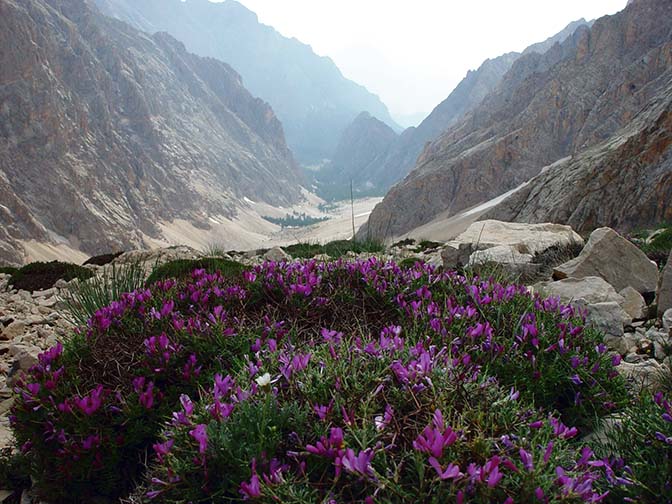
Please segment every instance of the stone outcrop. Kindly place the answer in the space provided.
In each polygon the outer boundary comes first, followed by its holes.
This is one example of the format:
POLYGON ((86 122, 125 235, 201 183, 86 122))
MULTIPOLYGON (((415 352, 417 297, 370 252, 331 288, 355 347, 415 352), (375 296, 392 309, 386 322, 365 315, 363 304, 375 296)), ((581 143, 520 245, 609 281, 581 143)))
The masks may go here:
POLYGON ((631 287, 641 293, 651 293, 655 292, 658 280, 658 268, 639 248, 610 228, 601 228, 594 231, 579 256, 555 268, 553 272, 554 277, 561 279, 570 277, 578 278, 598 276, 604 279, 618 291, 631 287))
POLYGON ((185 44, 188 50, 202 56, 211 57, 227 62, 242 75, 245 85, 252 93, 270 103, 284 126, 288 143, 299 160, 308 164, 314 164, 332 156, 342 132, 362 110, 368 112, 391 126, 396 126, 387 108, 378 97, 360 85, 345 78, 330 58, 317 56, 310 47, 293 38, 284 37, 273 28, 259 22, 257 15, 235 0, 217 3, 197 0, 94 0, 104 13, 127 22, 148 33, 167 32, 185 44))
POLYGON ((672 180, 670 176, 669 134, 672 63, 672 42, 669 37, 669 20, 672 15, 672 3, 666 0, 643 0, 632 4, 620 13, 599 19, 591 28, 581 27, 569 38, 543 54, 528 54, 518 59, 496 89, 477 107, 425 148, 415 168, 404 181, 393 188, 373 212, 361 234, 382 238, 399 236, 441 215, 449 216, 517 188, 539 174, 539 181, 522 188, 508 199, 527 202, 524 213, 518 204, 509 210, 489 214, 487 218, 533 222, 551 221, 571 224, 577 231, 620 223, 626 228, 672 217, 672 180), (562 186, 544 184, 551 172, 564 178, 562 186), (549 211, 536 215, 533 210, 540 206, 549 211), (555 164, 547 173, 540 175, 543 169, 555 164), (557 195, 544 199, 551 192, 557 195))
POLYGON ((240 76, 227 64, 187 53, 183 45, 165 33, 149 36, 121 22, 102 16, 84 0, 0 0, 0 141, 0 261, 18 263, 23 261, 20 239, 65 243, 90 254, 144 246, 149 238, 161 238, 161 222, 184 219, 202 228, 209 226, 209 216, 233 216, 239 201, 246 197, 282 206, 301 199, 299 170, 286 144, 282 127, 269 105, 251 95, 243 86, 240 76))

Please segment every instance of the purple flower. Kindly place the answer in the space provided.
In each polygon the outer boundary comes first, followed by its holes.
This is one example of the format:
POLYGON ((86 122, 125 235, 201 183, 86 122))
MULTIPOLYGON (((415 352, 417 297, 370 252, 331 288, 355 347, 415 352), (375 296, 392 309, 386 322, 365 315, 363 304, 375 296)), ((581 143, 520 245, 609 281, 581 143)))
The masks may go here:
POLYGON ((375 455, 373 451, 370 448, 362 451, 356 455, 352 449, 348 448, 341 458, 341 465, 347 472, 365 477, 371 478, 375 477, 371 463, 375 455))
POLYGON ((245 500, 261 497, 260 481, 257 474, 253 474, 249 482, 241 482, 239 491, 245 500))
POLYGON ((104 390, 102 385, 98 385, 90 394, 81 398, 77 398, 73 400, 75 404, 85 415, 90 416, 96 412, 102 405, 102 398, 104 390))
POLYGON ((202 455, 206 453, 208 441, 207 428, 206 424, 198 424, 193 430, 189 431, 189 435, 195 439, 199 444, 199 453, 202 455))
POLYGON ((430 465, 434 468, 438 475, 441 480, 454 479, 458 479, 464 476, 464 475, 460 470, 459 466, 453 463, 449 464, 445 470, 443 469, 437 459, 433 457, 430 457, 429 460, 430 465))
POLYGON ((530 472, 534 471, 534 467, 532 454, 528 452, 522 448, 520 448, 519 452, 521 460, 523 464, 524 469, 530 472))

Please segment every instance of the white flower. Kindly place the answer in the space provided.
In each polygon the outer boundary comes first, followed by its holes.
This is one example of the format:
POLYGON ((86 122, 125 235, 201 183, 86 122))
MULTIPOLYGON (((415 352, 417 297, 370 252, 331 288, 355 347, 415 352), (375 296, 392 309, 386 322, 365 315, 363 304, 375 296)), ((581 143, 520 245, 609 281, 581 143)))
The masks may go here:
POLYGON ((271 375, 267 372, 261 376, 257 377, 255 381, 259 386, 263 388, 269 386, 271 383, 271 375))

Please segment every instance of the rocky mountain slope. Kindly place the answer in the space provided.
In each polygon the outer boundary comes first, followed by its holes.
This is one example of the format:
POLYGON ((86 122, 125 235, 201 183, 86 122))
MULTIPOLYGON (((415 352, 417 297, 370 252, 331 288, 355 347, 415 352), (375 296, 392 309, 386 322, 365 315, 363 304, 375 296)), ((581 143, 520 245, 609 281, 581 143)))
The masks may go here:
POLYGON ((635 119, 612 138, 556 165, 534 178, 525 186, 487 213, 485 217, 508 221, 525 222, 564 222, 583 232, 605 225, 624 230, 636 229, 654 223, 672 221, 672 71, 667 71, 667 86, 639 113, 635 119))
POLYGON ((149 36, 125 24, 101 15, 84 0, 0 0, 0 131, 0 261, 22 262, 22 239, 67 243, 73 248, 90 253, 142 245, 147 237, 161 237, 160 222, 185 218, 201 228, 208 226, 210 216, 234 214, 237 200, 247 197, 277 205, 296 202, 300 197, 298 169, 285 142, 282 126, 268 105, 244 89, 239 76, 231 67, 213 59, 197 57, 187 52, 182 44, 166 34, 149 36))
POLYGON ((343 133, 332 159, 317 175, 318 179, 318 194, 327 199, 346 199, 350 197, 350 181, 353 180, 353 186, 357 195, 377 194, 378 186, 373 168, 381 155, 388 151, 399 137, 388 125, 367 113, 363 111, 343 133))
POLYGON ((345 78, 330 59, 317 56, 310 47, 296 40, 284 37, 271 27, 259 23, 256 14, 234 0, 214 4, 207 0, 94 0, 104 13, 128 22, 149 34, 164 30, 186 44, 187 49, 202 56, 215 57, 232 65, 243 77, 245 86, 255 95, 270 102, 284 126, 288 143, 299 160, 305 163, 313 163, 332 156, 342 132, 361 111, 367 111, 390 125, 396 125, 381 100, 361 86, 345 78))
POLYGON ((618 142, 620 132, 646 107, 667 93, 670 67, 672 2, 663 0, 638 0, 618 14, 600 19, 591 28, 581 27, 562 44, 553 46, 546 54, 527 54, 516 61, 495 91, 489 94, 478 107, 468 114, 424 150, 415 169, 404 181, 394 188, 375 210, 362 234, 381 237, 399 235, 424 223, 443 212, 453 214, 515 188, 541 172, 542 168, 569 156, 577 156, 588 149, 609 140, 618 142))
MULTIPOLYGON (((512 52, 495 58, 486 60, 477 70, 469 72, 450 95, 432 111, 430 115, 417 127, 408 128, 384 150, 377 153, 375 160, 369 163, 366 169, 366 174, 360 177, 360 190, 382 196, 394 184, 401 180, 410 172, 426 144, 435 139, 463 116, 467 112, 473 109, 498 85, 502 78, 522 53, 512 52)), ((582 19, 571 23, 560 32, 544 41, 528 47, 522 54, 544 53, 556 43, 562 42, 580 27, 592 24, 582 19)), ((338 182, 344 187, 349 181, 348 174, 338 182)))

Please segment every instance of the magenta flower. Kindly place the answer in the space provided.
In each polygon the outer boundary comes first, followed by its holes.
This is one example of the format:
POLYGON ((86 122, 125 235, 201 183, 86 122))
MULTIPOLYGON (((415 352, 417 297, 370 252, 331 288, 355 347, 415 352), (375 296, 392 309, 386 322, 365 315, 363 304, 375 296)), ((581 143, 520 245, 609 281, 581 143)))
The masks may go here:
POLYGON ((261 497, 261 493, 260 482, 259 478, 257 474, 253 474, 249 482, 241 482, 239 491, 245 500, 261 497))
POLYGON ((207 428, 206 424, 198 424, 193 430, 189 431, 189 435, 195 439, 199 444, 199 453, 202 455, 206 453, 208 441, 207 428))
POLYGON ((369 478, 373 478, 375 477, 371 463, 375 455, 371 448, 361 451, 357 456, 352 448, 347 448, 341 459, 341 465, 349 473, 369 478))
POLYGON ((102 398, 104 390, 102 385, 98 385, 90 394, 81 398, 77 398, 73 400, 75 404, 85 415, 90 416, 96 412, 102 405, 102 398))
POLYGON ((429 460, 430 465, 434 468, 438 475, 441 480, 454 479, 458 479, 464 476, 464 475, 460 470, 459 466, 453 463, 449 464, 445 470, 443 469, 437 459, 433 457, 430 457, 429 460))

